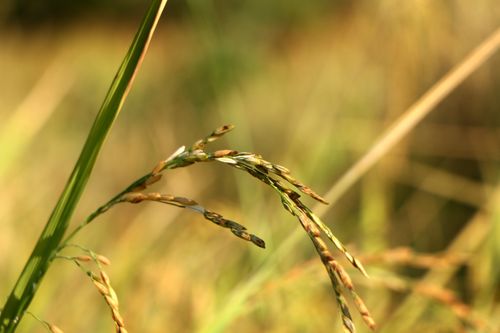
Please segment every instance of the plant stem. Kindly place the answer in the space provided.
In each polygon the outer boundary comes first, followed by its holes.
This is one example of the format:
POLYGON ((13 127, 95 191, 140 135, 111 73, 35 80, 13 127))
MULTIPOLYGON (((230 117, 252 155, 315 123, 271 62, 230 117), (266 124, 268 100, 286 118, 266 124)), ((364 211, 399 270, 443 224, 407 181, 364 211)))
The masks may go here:
POLYGON ((122 107, 123 103, 144 56, 154 31, 167 0, 152 0, 150 7, 142 21, 141 25, 114 79, 88 136, 79 158, 71 175, 64 189, 23 270, 11 292, 0 315, 0 333, 10 333, 14 332, 30 304, 60 245, 62 239, 68 227, 70 219, 85 187, 105 138, 122 107))
POLYGON ((124 190, 119 193, 103 205, 98 208, 92 213, 79 225, 62 241, 57 249, 56 253, 66 247, 70 240, 74 238, 78 232, 100 215, 106 212, 116 204, 120 203, 123 195, 130 192, 135 188, 143 184, 151 176, 151 172, 135 181, 129 186, 124 190))
MULTIPOLYGON (((79 225, 62 241, 57 249, 56 253, 66 247, 70 240, 74 238, 78 232, 100 215, 104 213, 110 209, 115 205, 121 202, 124 195, 133 191, 142 186, 146 187, 147 181, 154 175, 152 171, 134 181, 127 187, 123 190, 117 194, 107 202, 98 208, 92 213, 79 225)), ((162 170, 169 169, 181 166, 186 163, 182 158, 175 157, 169 160, 163 162, 162 170)))

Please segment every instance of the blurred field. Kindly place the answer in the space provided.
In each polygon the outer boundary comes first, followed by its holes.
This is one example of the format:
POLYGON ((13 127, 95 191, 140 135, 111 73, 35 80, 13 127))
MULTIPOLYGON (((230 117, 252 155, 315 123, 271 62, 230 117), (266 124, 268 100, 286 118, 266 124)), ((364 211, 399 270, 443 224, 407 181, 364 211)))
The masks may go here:
MULTIPOLYGON (((367 150, 390 123, 500 25, 500 8, 495 0, 453 2, 421 1, 249 1, 171 0, 123 111, 101 153, 90 182, 73 220, 76 225, 98 206, 182 145, 190 144, 221 124, 232 123, 237 128, 213 147, 256 152, 291 169, 298 178, 320 193, 326 193, 340 176, 367 150)), ((361 296, 366 300, 382 332, 475 332, 458 318, 450 304, 442 305, 411 286, 410 292, 395 292, 397 284, 426 281, 426 285, 451 289, 472 311, 464 317, 480 319, 486 332, 500 332, 500 55, 496 55, 459 87, 324 215, 324 219, 359 256, 366 256, 370 282, 352 271, 361 296), (426 269, 369 260, 370 255, 386 252, 402 246, 423 254, 446 254, 449 260, 426 269)), ((117 206, 80 234, 78 242, 112 259, 108 272, 120 298, 122 312, 130 332, 337 332, 341 330, 336 302, 328 278, 305 233, 284 210, 275 194, 243 173, 222 166, 207 164, 171 171, 154 190, 193 198, 203 205, 241 223, 267 241, 266 251, 253 247, 190 212, 153 203, 117 206)), ((114 11, 111 5, 94 17, 91 7, 62 21, 52 16, 38 23, 29 10, 5 17, 0 36, 0 181, 0 304, 6 298, 60 194, 115 71, 128 47, 146 5, 131 1, 114 11)), ((55 262, 30 308, 32 312, 69 332, 110 332, 114 330, 107 307, 86 277, 69 262, 55 262)), ((44 332, 41 324, 25 316, 18 332, 44 332)), ((359 332, 367 332, 358 314, 353 313, 359 332)), ((0 13, 17 3, 9 0, 0 13)))

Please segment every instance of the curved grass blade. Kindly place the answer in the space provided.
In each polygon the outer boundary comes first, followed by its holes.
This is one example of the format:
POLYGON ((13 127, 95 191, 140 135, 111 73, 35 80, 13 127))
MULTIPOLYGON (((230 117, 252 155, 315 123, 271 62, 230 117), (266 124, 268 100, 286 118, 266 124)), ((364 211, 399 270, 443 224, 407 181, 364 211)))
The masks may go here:
POLYGON ((114 79, 98 114, 90 131, 77 163, 37 243, 0 314, 0 333, 9 333, 14 332, 32 300, 37 290, 39 285, 51 263, 64 234, 68 227, 70 219, 89 178, 98 154, 107 134, 120 111, 135 76, 142 61, 167 0, 153 0, 125 57, 114 79))

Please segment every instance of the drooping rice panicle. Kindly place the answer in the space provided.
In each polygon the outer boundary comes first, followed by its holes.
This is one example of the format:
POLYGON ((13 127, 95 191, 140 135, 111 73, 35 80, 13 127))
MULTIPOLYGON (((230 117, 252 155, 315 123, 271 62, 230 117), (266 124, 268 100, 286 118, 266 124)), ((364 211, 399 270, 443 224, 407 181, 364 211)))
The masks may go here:
POLYGON ((319 231, 313 223, 303 215, 297 215, 301 225, 308 235, 312 242, 328 274, 339 306, 343 324, 343 328, 346 333, 355 333, 356 331, 354 323, 348 306, 343 295, 341 284, 346 282, 339 278, 335 270, 331 263, 334 260, 326 245, 321 239, 319 231))
MULTIPOLYGON (((358 311, 367 325, 369 327, 373 330, 376 325, 374 320, 366 306, 362 300, 357 294, 354 289, 354 286, 350 277, 343 267, 336 261, 326 245, 321 238, 320 230, 317 227, 312 221, 308 219, 305 214, 297 216, 301 224, 311 239, 331 279, 333 287, 340 281, 343 286, 348 290, 355 304, 358 311)), ((339 307, 343 305, 339 303, 339 307)))
POLYGON ((350 290, 351 297, 352 297, 356 307, 366 325, 371 329, 374 330, 376 329, 376 323, 374 319, 371 315, 366 305, 362 299, 354 290, 350 290))
POLYGON ((262 156, 256 154, 243 152, 237 152, 233 150, 226 150, 222 151, 217 151, 213 154, 215 159, 229 164, 232 159, 240 165, 245 164, 252 168, 254 168, 265 174, 270 173, 275 174, 294 186, 301 192, 322 203, 328 204, 326 200, 307 186, 291 176, 290 171, 286 168, 280 165, 272 163, 262 158, 262 156), (226 161, 223 160, 228 157, 226 161))
POLYGON ((347 260, 365 276, 368 277, 368 275, 361 262, 351 254, 349 253, 347 249, 343 244, 333 233, 329 227, 324 224, 320 218, 316 215, 306 206, 299 200, 294 200, 298 207, 307 214, 307 215, 327 236, 335 246, 339 250, 343 253, 347 260))
MULTIPOLYGON (((259 155, 247 152, 240 152, 233 150, 220 150, 210 153, 203 150, 207 144, 213 142, 232 129, 231 124, 219 128, 203 139, 197 141, 189 148, 181 147, 166 159, 158 163, 150 173, 137 180, 107 203, 97 210, 86 223, 118 203, 122 202, 137 203, 144 201, 154 201, 183 208, 187 208, 202 214, 204 218, 224 228, 228 229, 236 236, 263 248, 265 244, 263 240, 247 231, 245 227, 203 207, 193 200, 160 193, 146 193, 142 191, 160 179, 164 170, 188 166, 194 163, 216 161, 229 165, 237 169, 243 170, 272 188, 279 194, 284 208, 297 218, 311 240, 330 278, 341 314, 344 331, 348 333, 355 333, 355 328, 348 306, 344 298, 343 289, 347 289, 364 321, 371 329, 375 328, 375 323, 364 303, 355 291, 351 279, 343 267, 335 260, 328 247, 321 237, 323 233, 357 270, 367 277, 367 274, 360 261, 350 254, 347 249, 326 224, 305 205, 300 199, 300 194, 285 185, 288 183, 299 191, 316 200, 326 204, 325 200, 311 189, 293 177, 288 169, 280 165, 272 163, 264 159, 259 155)), ((95 280, 96 286, 102 286, 102 281, 95 280)))
POLYGON ((111 311, 113 321, 115 322, 116 330, 117 333, 126 333, 128 332, 125 327, 124 321, 119 311, 119 303, 117 295, 110 283, 109 278, 105 272, 101 270, 100 273, 100 278, 91 272, 90 276, 92 281, 98 290, 104 298, 107 304, 111 311))
POLYGON ((78 260, 72 260, 90 279, 96 288, 103 297, 107 305, 111 312, 111 317, 115 324, 116 330, 117 333, 129 333, 125 327, 123 318, 120 313, 119 308, 119 301, 117 295, 115 291, 111 285, 110 280, 107 274, 99 267, 99 275, 97 275, 93 272, 84 268, 78 260))
MULTIPOLYGON (((267 174, 266 170, 275 169, 266 167, 264 166, 272 163, 260 159, 255 155, 249 158, 250 154, 246 153, 242 155, 236 152, 232 151, 221 158, 219 157, 214 158, 217 160, 248 172, 255 177, 274 188, 279 193, 286 193, 287 189, 278 181, 272 178, 267 174), (242 160, 241 156, 245 156, 242 160)), ((353 256, 342 243, 333 233, 330 228, 323 223, 320 218, 315 215, 312 211, 299 200, 299 195, 296 193, 290 198, 301 211, 305 212, 308 216, 327 236, 332 242, 344 255, 348 261, 364 275, 369 276, 360 261, 353 256)), ((305 193, 311 196, 312 190, 307 193, 305 193)))
POLYGON ((279 180, 272 178, 268 172, 273 167, 269 167, 271 163, 260 159, 255 155, 237 153, 233 151, 227 151, 227 153, 218 153, 214 159, 227 164, 231 166, 245 171, 270 186, 278 192, 281 198, 282 203, 285 209, 298 218, 302 226, 306 231, 313 243, 330 277, 336 296, 337 302, 341 310, 343 325, 346 332, 355 332, 355 328, 342 292, 342 285, 348 290, 354 300, 357 309, 365 322, 371 329, 375 329, 375 322, 364 303, 355 291, 352 281, 347 273, 343 268, 333 257, 321 237, 322 230, 332 242, 344 255, 348 261, 364 275, 368 275, 359 260, 358 260, 348 252, 345 246, 336 238, 331 230, 306 206, 300 200, 300 194, 283 185, 279 180), (242 159, 241 160, 241 156, 246 156, 242 159))
POLYGON ((214 141, 221 137, 221 136, 234 129, 234 125, 224 125, 214 130, 211 134, 204 138, 197 141, 192 145, 191 150, 202 150, 205 146, 205 145, 214 141))
POLYGON ((154 201, 192 210, 201 214, 208 220, 215 224, 228 229, 236 236, 244 240, 249 241, 261 248, 265 248, 265 242, 257 236, 248 232, 246 227, 234 221, 226 219, 221 215, 212 211, 208 210, 193 200, 185 198, 166 194, 154 193, 139 193, 136 192, 125 195, 122 199, 124 202, 137 203, 144 201, 154 201))
POLYGON ((348 305, 342 293, 340 283, 337 277, 333 274, 329 272, 328 276, 329 275, 332 285, 336 298, 337 304, 339 305, 342 321, 343 329, 345 333, 355 333, 356 331, 355 325, 352 319, 349 309, 348 305))

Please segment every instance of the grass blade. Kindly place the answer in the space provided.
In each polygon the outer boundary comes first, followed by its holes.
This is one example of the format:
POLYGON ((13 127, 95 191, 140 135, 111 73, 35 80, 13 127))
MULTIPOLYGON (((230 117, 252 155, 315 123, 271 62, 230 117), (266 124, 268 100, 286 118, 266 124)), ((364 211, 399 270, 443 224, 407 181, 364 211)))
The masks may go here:
POLYGON ((129 50, 120 66, 91 129, 76 165, 32 253, 6 302, 0 315, 0 333, 7 333, 14 332, 32 300, 42 279, 49 267, 56 251, 69 224, 70 219, 88 180, 103 142, 122 106, 147 49, 160 16, 168 0, 153 0, 145 16, 129 50))
POLYGON ((443 100, 482 65, 496 53, 500 46, 500 28, 498 28, 479 45, 461 62, 438 81, 422 96, 400 116, 372 146, 369 151, 350 168, 329 190, 325 197, 332 205, 328 207, 318 207, 317 211, 321 214, 325 212, 335 204, 345 192, 351 188, 355 183, 412 130, 443 100))

